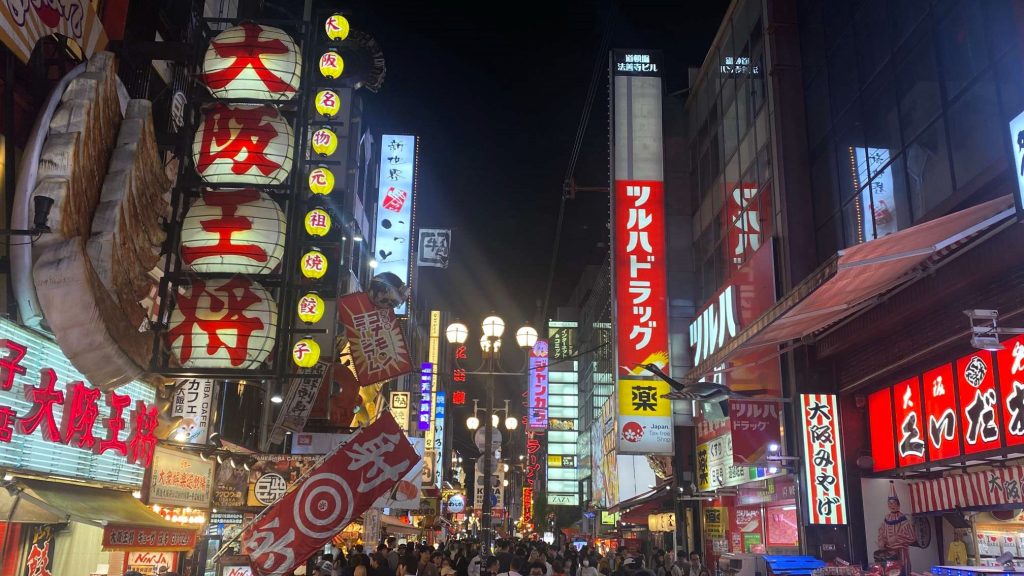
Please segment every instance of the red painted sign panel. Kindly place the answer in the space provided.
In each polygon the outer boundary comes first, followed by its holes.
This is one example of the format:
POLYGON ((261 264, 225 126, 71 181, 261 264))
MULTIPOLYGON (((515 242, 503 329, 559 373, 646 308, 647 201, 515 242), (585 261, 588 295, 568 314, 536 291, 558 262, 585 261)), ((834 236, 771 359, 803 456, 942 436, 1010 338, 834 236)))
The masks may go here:
POLYGON ((948 364, 925 373, 923 377, 925 426, 927 431, 928 453, 929 460, 938 460, 960 456, 959 426, 956 410, 956 401, 952 367, 948 364))
POLYGON ((897 458, 900 466, 905 466, 919 464, 925 462, 925 437, 922 422, 922 396, 918 377, 914 377, 897 384, 894 388, 894 410, 896 426, 897 458))
POLYGON ((887 388, 873 393, 868 396, 869 413, 871 414, 871 445, 874 464, 873 469, 877 472, 896 468, 896 455, 893 448, 895 444, 892 397, 892 390, 887 388))
POLYGON ((1001 447, 997 405, 998 400, 991 352, 981 351, 957 360, 956 365, 957 386, 960 400, 960 411, 965 454, 973 454, 1001 447))
POLYGON ((1006 444, 1010 446, 1024 445, 1024 336, 1019 336, 1004 343, 1005 349, 997 353, 997 360, 1000 395, 1003 400, 1000 404, 1002 413, 1003 433, 1006 444))

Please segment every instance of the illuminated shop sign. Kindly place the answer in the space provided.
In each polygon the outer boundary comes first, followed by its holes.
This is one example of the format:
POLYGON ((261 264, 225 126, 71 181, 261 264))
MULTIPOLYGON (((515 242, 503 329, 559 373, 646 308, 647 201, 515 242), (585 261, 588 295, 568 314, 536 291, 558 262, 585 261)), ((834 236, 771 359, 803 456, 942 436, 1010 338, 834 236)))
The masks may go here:
POLYGON ((800 397, 803 440, 806 451, 804 464, 808 519, 811 524, 848 524, 848 515, 842 446, 840 433, 838 401, 836 395, 804 394, 800 397))
POLYGON ((419 420, 418 428, 422 431, 427 431, 431 426, 431 383, 433 372, 433 364, 429 362, 425 362, 421 364, 420 386, 420 397, 419 420))
POLYGON ((544 340, 538 340, 530 351, 529 370, 529 400, 528 421, 530 429, 545 430, 548 425, 548 343, 544 340))
POLYGON ((998 352, 978 351, 868 395, 872 449, 875 472, 908 466, 991 452, 1024 444, 1024 337, 1017 337, 1003 343, 1005 349, 998 352))
POLYGON ((157 441, 155 430, 158 424, 154 389, 137 380, 106 393, 85 383, 85 377, 73 367, 54 342, 45 339, 6 320, 0 320, 0 468, 29 471, 66 478, 135 486, 141 485, 145 466, 149 466, 157 441))
MULTIPOLYGON (((416 137, 411 135, 392 135, 384 134, 381 140, 379 183, 375 232, 374 258, 377 262, 375 274, 379 275, 388 272, 395 274, 405 285, 409 285, 409 276, 413 223, 416 165, 418 151, 416 137)), ((406 314, 408 304, 404 302, 394 310, 399 315, 406 314)))
POLYGON ((1010 121, 1009 127, 1011 146, 1013 151, 1014 163, 1014 171, 1017 176, 1018 182, 1018 193, 1016 196, 1016 202, 1019 220, 1024 216, 1024 112, 1022 112, 1010 121))

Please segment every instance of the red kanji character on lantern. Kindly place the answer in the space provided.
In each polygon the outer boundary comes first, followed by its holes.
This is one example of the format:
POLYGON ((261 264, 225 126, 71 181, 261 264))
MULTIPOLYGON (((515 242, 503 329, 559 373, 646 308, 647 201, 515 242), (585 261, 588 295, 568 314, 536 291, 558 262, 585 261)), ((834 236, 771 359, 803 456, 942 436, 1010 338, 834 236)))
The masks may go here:
POLYGON ((308 254, 305 258, 304 263, 304 267, 308 270, 315 271, 319 271, 323 270, 324 265, 324 261, 323 257, 319 254, 308 254))
POLYGON ((12 407, 0 406, 0 442, 8 443, 12 440, 14 426, 16 419, 16 414, 12 407))
POLYGON ((303 296, 299 302, 299 314, 314 314, 317 312, 318 304, 317 300, 315 298, 303 296))
POLYGON ((213 355, 221 349, 226 349, 232 366, 240 366, 246 361, 249 339, 254 332, 265 328, 261 318, 244 315, 251 306, 261 303, 263 299, 251 289, 251 282, 241 277, 235 277, 218 287, 207 289, 203 280, 194 280, 190 293, 177 295, 177 309, 185 317, 182 322, 167 331, 170 342, 182 339, 180 361, 184 363, 190 361, 193 351, 193 337, 197 332, 207 335, 206 354, 213 355), (209 309, 200 309, 200 301, 205 296, 209 299, 209 309), (234 346, 230 345, 222 339, 222 335, 233 338, 234 346), (219 315, 212 317, 211 313, 216 311, 219 315), (225 298, 219 298, 216 293, 222 294, 225 298))
POLYGON ((327 227, 326 219, 327 215, 322 212, 311 212, 309 215, 309 223, 311 227, 318 228, 327 227))
POLYGON ((329 108, 334 108, 337 104, 336 93, 327 90, 320 93, 321 99, 321 103, 324 107, 329 108))
POLYGON ((118 394, 114 392, 108 392, 106 396, 107 404, 110 408, 110 416, 103 421, 108 431, 107 437, 94 446, 95 453, 102 454, 109 450, 117 451, 123 456, 127 455, 127 445, 124 441, 119 439, 119 434, 126 427, 126 422, 122 416, 124 409, 131 404, 131 396, 118 394))
POLYGON ((295 89, 266 67, 262 59, 264 55, 286 54, 290 50, 281 39, 263 40, 258 39, 263 28, 253 23, 243 23, 244 37, 240 42, 226 42, 213 40, 210 47, 220 58, 234 58, 234 60, 223 69, 210 72, 204 75, 204 82, 212 89, 226 88, 232 81, 236 80, 243 70, 251 68, 269 91, 277 93, 293 93, 295 89))
POLYGON ((62 418, 61 429, 61 435, 65 444, 71 445, 75 443, 79 448, 90 448, 94 445, 96 440, 92 433, 95 422, 99 415, 97 403, 101 393, 99 389, 90 387, 79 380, 69 385, 62 418))
POLYGON ((453 404, 458 405, 465 405, 466 395, 465 391, 458 390, 453 392, 452 397, 453 404))
POLYGON ((158 439, 155 434, 158 423, 158 412, 156 406, 147 407, 142 400, 136 401, 136 407, 132 413, 133 428, 128 443, 128 461, 144 467, 150 466, 158 439))
POLYGON ((466 382, 466 370, 464 369, 458 368, 453 371, 453 381, 458 382, 466 382))
POLYGON ((254 166, 265 176, 269 176, 281 168, 281 164, 266 156, 266 148, 279 132, 269 120, 277 119, 280 115, 276 109, 270 106, 242 107, 230 107, 219 103, 204 114, 204 121, 201 147, 195 167, 201 175, 217 160, 225 159, 232 162, 232 172, 237 175, 247 174, 254 166))
POLYGON ((57 377, 53 369, 47 368, 42 370, 40 374, 41 382, 39 387, 25 385, 25 398, 35 405, 26 416, 22 417, 19 423, 21 432, 26 435, 32 434, 41 424, 43 437, 49 442, 61 442, 60 432, 55 420, 53 412, 54 407, 63 403, 64 399, 64 393, 55 389, 57 377))
POLYGON ((320 67, 329 69, 334 68, 338 66, 337 54, 331 52, 327 52, 322 55, 320 61, 320 67))
POLYGON ((6 350, 6 353, 0 353, 0 390, 11 390, 15 375, 22 375, 26 374, 26 368, 19 363, 24 359, 27 352, 27 347, 11 340, 7 339, 0 339, 0 349, 6 350))
POLYGON ((311 352, 311 348, 304 342, 298 342, 293 349, 293 354, 296 361, 300 361, 304 359, 307 354, 311 352))
POLYGON ((239 206, 246 203, 258 201, 260 197, 259 191, 252 189, 242 189, 231 191, 205 191, 202 197, 207 206, 218 208, 221 213, 220 217, 199 221, 205 232, 218 235, 216 244, 196 246, 183 244, 181 250, 183 264, 191 265, 198 260, 209 257, 227 255, 245 257, 259 263, 267 263, 268 255, 264 248, 256 244, 236 243, 232 241, 233 235, 251 230, 254 222, 250 218, 236 215, 239 206))

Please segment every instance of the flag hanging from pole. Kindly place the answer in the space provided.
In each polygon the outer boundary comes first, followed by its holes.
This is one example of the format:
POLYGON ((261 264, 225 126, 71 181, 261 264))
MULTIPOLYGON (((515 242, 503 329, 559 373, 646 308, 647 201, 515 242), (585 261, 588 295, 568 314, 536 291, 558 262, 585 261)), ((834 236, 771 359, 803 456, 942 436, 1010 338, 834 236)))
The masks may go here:
POLYGON ((374 423, 358 432, 346 443, 326 458, 286 495, 266 510, 242 535, 242 551, 249 556, 252 567, 259 576, 287 575, 331 539, 337 533, 371 506, 375 500, 393 488, 420 459, 412 445, 389 413, 384 413, 374 423))

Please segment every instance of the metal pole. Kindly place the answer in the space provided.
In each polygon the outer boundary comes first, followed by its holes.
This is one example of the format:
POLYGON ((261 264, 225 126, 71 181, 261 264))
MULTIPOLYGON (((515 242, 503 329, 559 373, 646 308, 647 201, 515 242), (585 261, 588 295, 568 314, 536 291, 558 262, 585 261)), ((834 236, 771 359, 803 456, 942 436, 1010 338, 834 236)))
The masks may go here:
MULTIPOLYGON (((483 549, 482 554, 486 556, 491 553, 492 503, 492 475, 491 470, 493 453, 492 442, 493 436, 492 415, 494 411, 494 376, 488 374, 485 387, 487 408, 485 415, 484 460, 484 498, 481 515, 483 534, 482 541, 483 549)), ((492 342, 492 349, 488 353, 488 372, 494 372, 494 357, 495 353, 492 342)))

